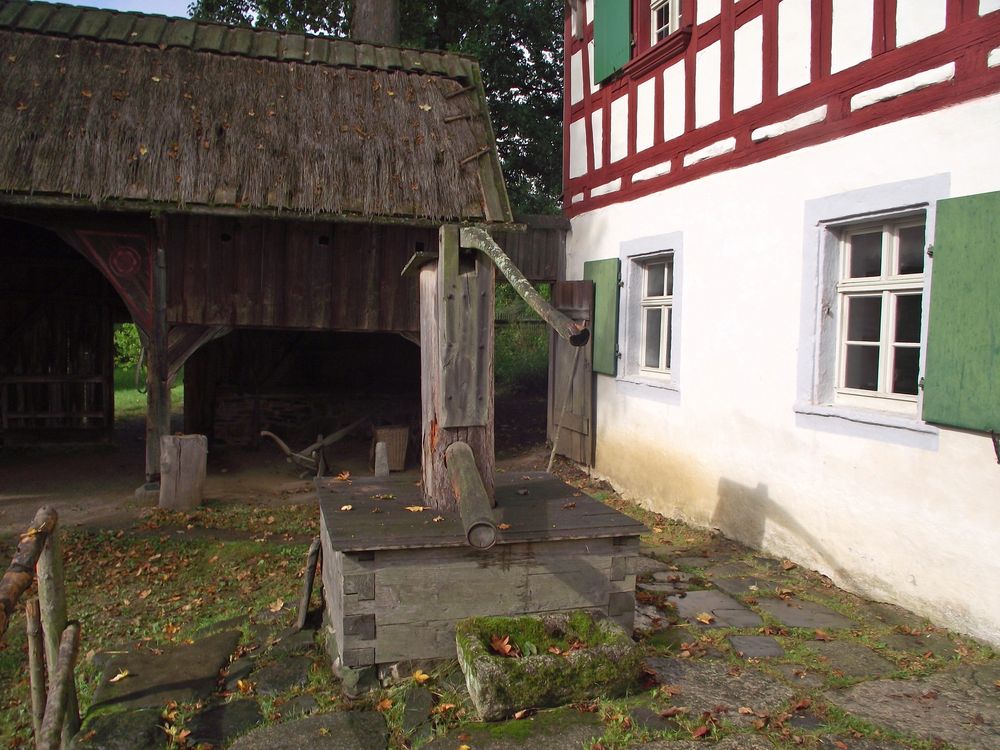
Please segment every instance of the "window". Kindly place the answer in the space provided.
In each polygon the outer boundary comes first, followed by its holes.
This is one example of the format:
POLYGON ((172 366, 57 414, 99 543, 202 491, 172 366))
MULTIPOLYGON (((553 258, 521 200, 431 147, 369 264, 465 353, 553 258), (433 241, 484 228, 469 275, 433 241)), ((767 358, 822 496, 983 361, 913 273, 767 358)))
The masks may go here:
POLYGON ((875 407, 883 410, 915 413, 918 392, 922 322, 925 246, 925 218, 920 214, 839 227, 840 269, 836 290, 838 318, 836 402, 847 405, 875 407))
POLYGON ((671 364, 671 334, 673 299, 673 254, 668 254, 642 263, 641 334, 640 370, 644 372, 669 373, 671 364))
POLYGON ((682 8, 682 0, 653 0, 650 4, 651 12, 651 20, 650 25, 651 33, 650 44, 654 45, 681 28, 682 8))

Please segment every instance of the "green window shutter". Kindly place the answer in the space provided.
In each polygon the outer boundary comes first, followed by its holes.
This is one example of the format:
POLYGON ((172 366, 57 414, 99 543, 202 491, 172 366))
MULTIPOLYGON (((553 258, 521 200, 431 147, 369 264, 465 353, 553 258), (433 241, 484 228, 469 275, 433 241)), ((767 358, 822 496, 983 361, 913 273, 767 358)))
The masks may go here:
POLYGON ((629 61, 631 52, 631 0, 595 0, 594 13, 594 75, 597 83, 603 81, 620 69, 629 61))
POLYGON ((929 422, 979 431, 1000 431, 1000 191, 940 201, 937 207, 926 364, 924 382, 923 419, 929 422))
POLYGON ((584 262, 584 278, 594 283, 594 295, 593 318, 591 325, 593 346, 592 353, 592 371, 615 376, 617 372, 617 349, 618 326, 620 262, 617 258, 584 262))

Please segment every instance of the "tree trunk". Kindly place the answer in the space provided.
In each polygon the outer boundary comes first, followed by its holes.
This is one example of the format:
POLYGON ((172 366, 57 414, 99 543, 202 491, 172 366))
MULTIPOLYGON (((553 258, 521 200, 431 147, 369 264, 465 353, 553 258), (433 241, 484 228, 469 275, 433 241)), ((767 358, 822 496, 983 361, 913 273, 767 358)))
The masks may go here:
POLYGON ((398 45, 400 40, 399 7, 399 0, 355 0, 351 21, 351 39, 357 41, 364 41, 376 44, 393 45, 398 45))

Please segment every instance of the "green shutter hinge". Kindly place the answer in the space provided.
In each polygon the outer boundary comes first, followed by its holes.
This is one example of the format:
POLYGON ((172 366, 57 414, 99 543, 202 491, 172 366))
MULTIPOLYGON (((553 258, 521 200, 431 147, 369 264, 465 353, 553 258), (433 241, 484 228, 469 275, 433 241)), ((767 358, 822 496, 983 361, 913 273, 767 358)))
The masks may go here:
POLYGON ((925 386, 925 379, 924 377, 920 377, 918 381, 918 387, 922 390, 924 390, 925 386))
POLYGON ((932 258, 933 258, 934 252, 934 246, 935 245, 931 244, 927 246, 926 253, 927 257, 932 258))

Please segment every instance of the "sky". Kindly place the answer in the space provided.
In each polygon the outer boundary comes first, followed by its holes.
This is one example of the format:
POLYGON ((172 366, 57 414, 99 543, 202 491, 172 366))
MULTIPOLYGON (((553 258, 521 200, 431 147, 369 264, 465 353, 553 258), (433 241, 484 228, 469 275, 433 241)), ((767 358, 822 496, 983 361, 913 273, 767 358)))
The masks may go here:
POLYGON ((187 8, 192 0, 61 0, 69 4, 104 8, 122 11, 132 11, 181 17, 188 17, 187 8))

